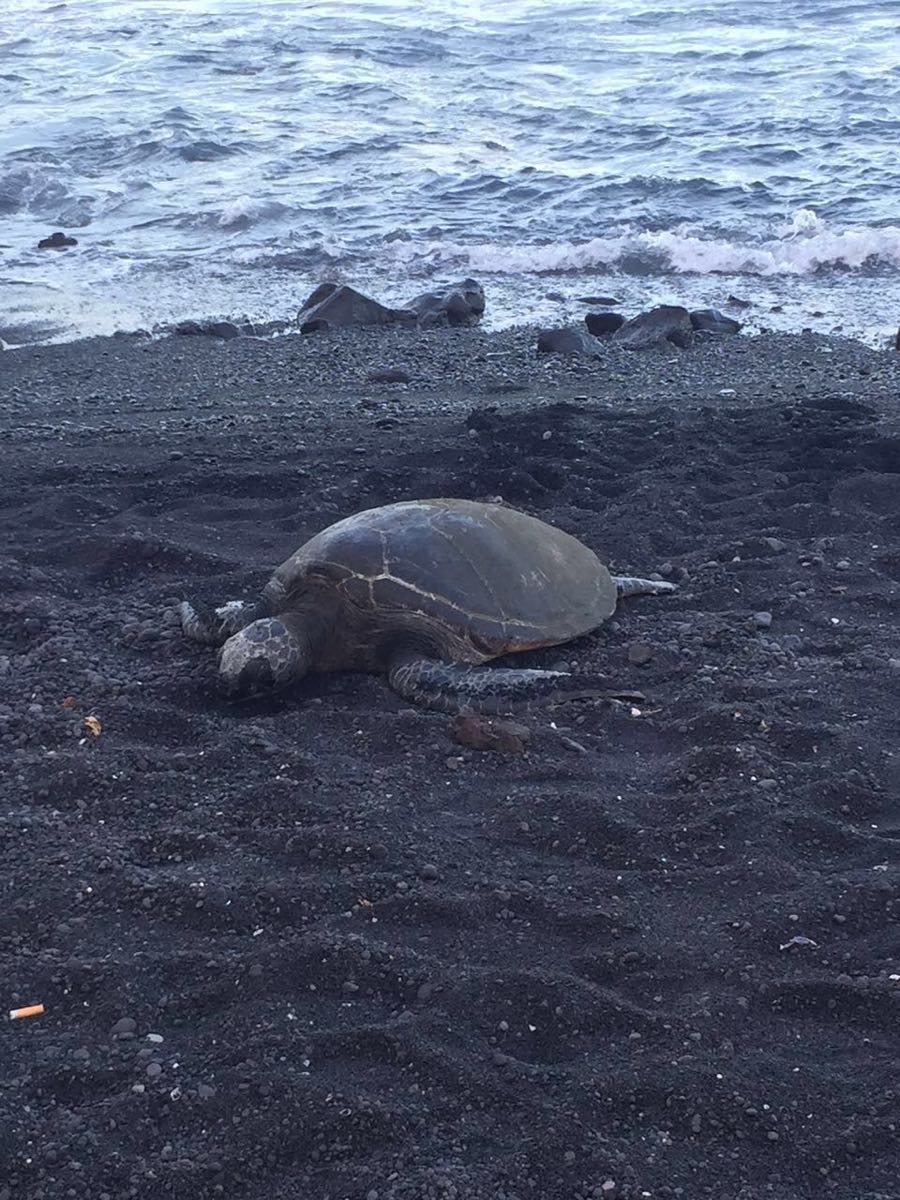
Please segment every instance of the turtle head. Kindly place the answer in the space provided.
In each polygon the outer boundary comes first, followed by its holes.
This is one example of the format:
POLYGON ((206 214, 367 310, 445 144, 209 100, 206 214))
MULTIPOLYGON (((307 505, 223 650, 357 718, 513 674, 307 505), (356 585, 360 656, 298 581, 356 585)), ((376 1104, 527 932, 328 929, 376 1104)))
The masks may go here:
POLYGON ((305 670, 305 657, 301 642, 279 618, 266 618, 252 622, 226 641, 219 654, 219 673, 220 685, 227 695, 237 698, 264 694, 283 687, 301 677, 305 670))

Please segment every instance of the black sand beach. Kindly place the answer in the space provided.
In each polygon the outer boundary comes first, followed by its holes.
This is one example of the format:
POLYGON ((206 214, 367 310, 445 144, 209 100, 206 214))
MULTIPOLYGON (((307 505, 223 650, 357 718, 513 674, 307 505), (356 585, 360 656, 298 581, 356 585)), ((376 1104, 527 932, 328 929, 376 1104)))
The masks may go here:
POLYGON ((5 1200, 239 1197, 248 1200, 633 1200, 638 1197, 882 1200, 898 1196, 900 775, 900 355, 813 336, 766 336, 635 355, 612 346, 598 363, 535 358, 533 332, 449 332, 232 340, 122 338, 0 353, 0 852, 2 1008, 43 1002, 45 1015, 2 1025, 0 1196, 5 1200), (452 741, 452 718, 410 708, 372 676, 311 678, 281 701, 229 706, 215 696, 213 654, 184 641, 171 609, 185 595, 214 601, 255 591, 273 566, 317 529, 361 507, 433 495, 499 497, 578 535, 621 572, 660 572, 682 584, 674 598, 632 600, 595 636, 527 659, 601 672, 648 697, 633 713, 590 702, 531 711, 526 755, 474 752, 452 741), (409 386, 366 384, 367 370, 384 365, 408 371, 409 386))

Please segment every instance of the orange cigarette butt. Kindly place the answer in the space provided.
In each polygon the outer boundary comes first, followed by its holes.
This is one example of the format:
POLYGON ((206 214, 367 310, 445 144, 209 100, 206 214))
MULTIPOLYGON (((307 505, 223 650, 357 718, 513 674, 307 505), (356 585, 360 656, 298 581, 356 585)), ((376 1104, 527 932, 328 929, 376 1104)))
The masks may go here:
POLYGON ((37 1004, 16 1009, 10 1010, 9 1015, 10 1020, 15 1020, 27 1018, 43 1014, 45 1010, 43 1004, 37 1004))

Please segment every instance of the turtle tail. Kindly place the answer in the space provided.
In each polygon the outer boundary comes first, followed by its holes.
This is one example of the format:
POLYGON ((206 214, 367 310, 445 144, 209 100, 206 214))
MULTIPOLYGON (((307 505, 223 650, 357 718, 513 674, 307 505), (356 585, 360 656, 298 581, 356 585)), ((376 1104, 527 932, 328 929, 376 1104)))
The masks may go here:
POLYGON ((562 671, 498 668, 462 665, 421 658, 403 658, 396 661, 389 670, 388 681, 394 691, 418 705, 444 712, 475 711, 494 714, 513 713, 533 703, 556 703, 568 700, 595 698, 618 699, 624 695, 611 690, 608 681, 595 677, 581 677, 562 671))
POLYGON ((613 576, 612 580, 616 587, 618 599, 639 595, 659 595, 672 593, 677 590, 677 585, 669 582, 653 580, 627 576, 613 576))
POLYGON ((255 602, 230 601, 205 615, 200 613, 191 602, 184 601, 179 604, 178 611, 184 634, 190 639, 207 645, 220 646, 232 636, 252 622, 269 615, 269 606, 261 599, 255 602))

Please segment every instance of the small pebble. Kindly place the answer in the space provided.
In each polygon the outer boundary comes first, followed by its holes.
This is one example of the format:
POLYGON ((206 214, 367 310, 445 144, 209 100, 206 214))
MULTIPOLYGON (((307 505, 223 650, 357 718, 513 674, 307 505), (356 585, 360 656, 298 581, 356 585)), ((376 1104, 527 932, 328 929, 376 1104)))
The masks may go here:
POLYGON ((648 645, 644 643, 633 643, 629 646, 628 653, 628 661, 633 665, 645 665, 650 661, 653 655, 652 648, 648 645))
POLYGON ((759 611, 752 617, 757 628, 762 629, 767 629, 771 627, 773 620, 772 613, 765 611, 759 611))

